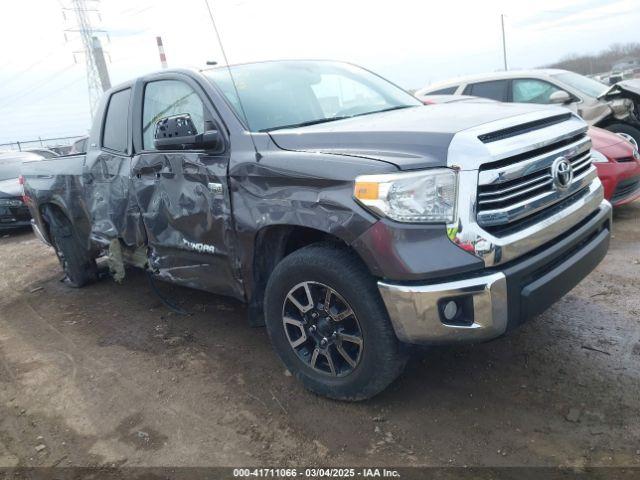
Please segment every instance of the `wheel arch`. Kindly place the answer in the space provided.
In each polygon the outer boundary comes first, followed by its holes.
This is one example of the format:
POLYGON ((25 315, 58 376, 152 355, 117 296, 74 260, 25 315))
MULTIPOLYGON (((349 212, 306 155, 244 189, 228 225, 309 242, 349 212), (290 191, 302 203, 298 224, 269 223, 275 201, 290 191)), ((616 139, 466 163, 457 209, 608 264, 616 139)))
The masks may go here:
POLYGON ((40 218, 35 220, 42 226, 41 231, 49 243, 52 244, 52 237, 50 224, 54 219, 63 218, 71 221, 63 206, 53 200, 48 201, 40 204, 37 210, 39 217, 40 218))
POLYGON ((253 262, 249 285, 247 285, 247 295, 249 303, 249 313, 250 323, 255 326, 264 326, 263 309, 264 295, 268 279, 278 263, 292 253, 304 247, 321 242, 333 243, 351 251, 362 261, 357 252, 350 246, 348 242, 332 233, 311 227, 296 225, 270 225, 262 228, 255 235, 253 254, 253 262))

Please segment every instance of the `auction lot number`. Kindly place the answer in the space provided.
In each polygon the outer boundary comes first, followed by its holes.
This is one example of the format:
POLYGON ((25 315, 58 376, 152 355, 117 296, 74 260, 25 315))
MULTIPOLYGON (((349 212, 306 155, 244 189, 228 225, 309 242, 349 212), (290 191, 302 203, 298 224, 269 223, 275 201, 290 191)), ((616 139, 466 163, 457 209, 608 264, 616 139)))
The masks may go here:
POLYGON ((248 478, 252 477, 261 478, 362 478, 400 478, 400 474, 396 470, 381 468, 361 468, 357 469, 351 468, 308 468, 304 469, 288 468, 237 468, 233 470, 233 476, 239 478, 248 478))

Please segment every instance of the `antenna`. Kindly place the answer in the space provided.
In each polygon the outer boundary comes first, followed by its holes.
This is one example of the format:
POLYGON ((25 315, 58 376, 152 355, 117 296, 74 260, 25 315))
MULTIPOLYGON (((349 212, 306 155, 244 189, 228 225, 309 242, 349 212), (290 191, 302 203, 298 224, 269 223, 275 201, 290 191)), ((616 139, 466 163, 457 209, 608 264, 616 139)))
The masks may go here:
POLYGON ((261 154, 259 153, 252 134, 248 120, 236 83, 234 79, 224 47, 217 27, 209 4, 209 0, 204 0, 206 6, 218 41, 227 70, 229 75, 243 116, 249 130, 249 135, 254 148, 257 162, 261 159, 261 154))
POLYGON ((508 70, 507 63, 506 42, 505 32, 504 19, 504 14, 501 14, 501 18, 502 38, 503 54, 504 70, 506 71, 508 70))

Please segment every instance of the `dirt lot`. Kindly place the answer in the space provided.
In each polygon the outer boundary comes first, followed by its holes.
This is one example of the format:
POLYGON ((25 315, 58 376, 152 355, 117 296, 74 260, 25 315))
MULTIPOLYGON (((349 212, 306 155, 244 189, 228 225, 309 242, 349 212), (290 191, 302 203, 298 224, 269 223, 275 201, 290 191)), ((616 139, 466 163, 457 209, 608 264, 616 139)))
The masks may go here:
POLYGON ((161 289, 194 314, 186 317, 171 313, 152 292, 143 274, 133 272, 121 286, 107 279, 82 290, 69 289, 60 281, 61 273, 53 252, 27 232, 13 234, 0 240, 0 466, 81 465, 183 466, 314 465, 572 465, 640 465, 640 203, 617 210, 611 250, 605 262, 590 277, 549 311, 506 338, 482 345, 432 349, 414 356, 405 374, 386 392, 369 402, 357 404, 336 403, 307 393, 285 371, 269 345, 265 330, 248 327, 245 307, 231 300, 162 284, 161 289))

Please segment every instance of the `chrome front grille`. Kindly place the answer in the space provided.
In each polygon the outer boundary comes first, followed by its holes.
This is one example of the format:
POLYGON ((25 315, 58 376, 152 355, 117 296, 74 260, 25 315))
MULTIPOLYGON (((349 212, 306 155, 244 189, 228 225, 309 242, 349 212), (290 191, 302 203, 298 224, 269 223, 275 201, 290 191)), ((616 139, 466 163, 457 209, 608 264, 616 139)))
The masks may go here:
POLYGON ((485 267, 494 267, 511 262, 565 235, 597 212, 610 211, 609 205, 603 201, 604 190, 589 156, 591 143, 586 134, 588 127, 578 116, 554 107, 546 109, 541 108, 464 130, 454 135, 448 150, 448 166, 458 170, 458 202, 455 220, 447 225, 449 238, 483 260, 485 267), (575 174, 572 182, 565 188, 560 187, 561 177, 550 183, 551 168, 560 166, 559 157, 570 161, 575 174))
POLYGON ((484 164, 480 167, 477 204, 477 220, 479 225, 491 231, 507 228, 515 222, 522 223, 523 219, 549 207, 573 195, 591 182, 595 175, 595 169, 591 166, 590 140, 583 131, 561 141, 537 147, 530 151, 484 164), (556 186, 552 173, 552 164, 558 157, 564 157, 572 164, 573 180, 567 188, 561 189, 556 186))

